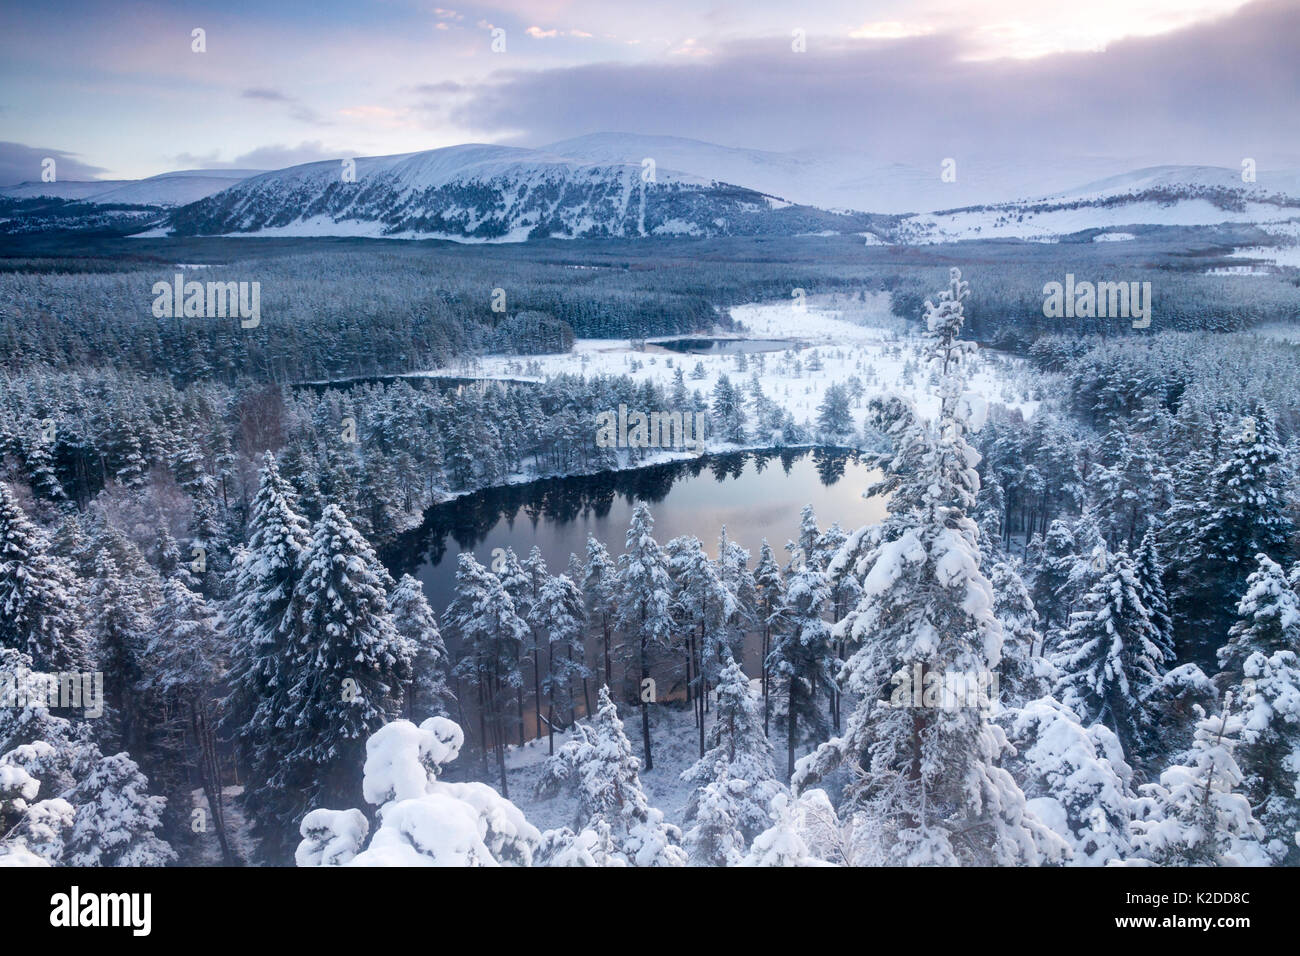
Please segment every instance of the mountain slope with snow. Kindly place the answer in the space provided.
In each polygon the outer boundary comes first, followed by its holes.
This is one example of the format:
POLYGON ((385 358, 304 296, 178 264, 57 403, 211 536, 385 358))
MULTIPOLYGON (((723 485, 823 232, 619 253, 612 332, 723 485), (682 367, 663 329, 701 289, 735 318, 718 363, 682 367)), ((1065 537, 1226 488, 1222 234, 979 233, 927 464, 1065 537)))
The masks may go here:
POLYGON ((240 169, 174 171, 139 180, 31 182, 0 188, 0 233, 27 234, 51 231, 125 233, 136 232, 159 223, 169 211, 213 195, 261 171, 240 169))
POLYGON ((1123 227, 1150 226, 1208 226, 1228 223, 1257 224, 1286 222, 1300 216, 1300 174, 1295 171, 1259 171, 1255 182, 1242 182, 1241 170, 1204 166, 1162 166, 1145 168, 1035 200, 954 208, 905 218, 893 235, 894 241, 905 244, 925 244, 984 238, 1013 238, 1046 242, 1088 230, 1117 230, 1123 227))
POLYGON ((67 181, 49 183, 31 182, 9 187, 0 187, 0 198, 21 199, 56 199, 104 205, 126 204, 156 206, 180 206, 199 200, 229 187, 235 183, 262 172, 258 170, 228 169, 189 170, 164 173, 141 180, 67 181))
POLYGON ((872 223, 872 216, 841 214, 795 204, 753 188, 656 167, 652 177, 642 163, 588 163, 538 150, 473 144, 394 156, 357 158, 351 170, 342 162, 316 162, 258 176, 173 213, 167 227, 175 235, 337 235, 400 238, 444 238, 465 241, 516 241, 544 237, 787 235, 814 232, 860 232, 872 223))

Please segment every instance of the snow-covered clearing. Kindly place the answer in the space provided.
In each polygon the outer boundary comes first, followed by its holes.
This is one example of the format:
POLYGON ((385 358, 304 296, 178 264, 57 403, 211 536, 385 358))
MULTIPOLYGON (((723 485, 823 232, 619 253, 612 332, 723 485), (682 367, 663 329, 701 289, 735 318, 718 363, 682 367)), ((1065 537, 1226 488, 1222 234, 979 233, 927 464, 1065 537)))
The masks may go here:
MULTIPOLYGON (((688 390, 699 390, 707 400, 721 375, 745 387, 756 374, 767 397, 791 412, 798 423, 808 425, 814 422, 827 387, 859 377, 867 395, 898 392, 914 401, 925 416, 933 416, 939 409, 923 362, 921 337, 897 332, 898 319, 890 313, 888 294, 879 294, 868 300, 837 309, 810 297, 803 309, 789 302, 747 304, 730 309, 731 315, 745 326, 747 338, 792 340, 789 350, 744 355, 745 370, 740 369, 742 356, 731 354, 700 355, 671 352, 650 339, 640 351, 629 340, 579 339, 570 353, 528 356, 487 355, 472 365, 413 374, 417 376, 471 376, 495 379, 538 380, 557 375, 621 375, 671 388, 676 368, 682 368, 688 390), (851 307, 854 322, 844 317, 851 307)), ((1009 373, 1018 365, 1018 360, 981 351, 972 362, 968 388, 988 401, 1019 409, 1029 418, 1039 403, 1029 398, 1009 373)), ((710 444, 712 450, 722 450, 724 445, 710 444)))
MULTIPOLYGON (((645 771, 640 732, 640 713, 636 708, 619 706, 619 714, 634 752, 641 760, 640 781, 651 805, 661 810, 669 822, 680 825, 692 788, 681 780, 681 774, 699 759, 699 739, 692 708, 684 703, 651 705, 652 750, 655 769, 645 771)), ((537 799, 534 792, 548 755, 548 740, 543 737, 509 749, 506 759, 510 798, 524 813, 529 822, 543 830, 573 825, 577 802, 574 793, 563 792, 551 799, 537 799)), ((784 739, 773 733, 774 763, 781 778, 785 763, 784 739)), ((492 767, 485 778, 477 765, 470 775, 499 789, 499 781, 492 767)), ((753 679, 750 690, 761 705, 760 682, 753 679)), ((706 733, 712 727, 715 717, 712 709, 706 717, 706 733)), ((558 733, 555 740, 557 750, 568 737, 558 733)), ((810 747, 802 746, 795 751, 797 758, 809 752, 810 747)))

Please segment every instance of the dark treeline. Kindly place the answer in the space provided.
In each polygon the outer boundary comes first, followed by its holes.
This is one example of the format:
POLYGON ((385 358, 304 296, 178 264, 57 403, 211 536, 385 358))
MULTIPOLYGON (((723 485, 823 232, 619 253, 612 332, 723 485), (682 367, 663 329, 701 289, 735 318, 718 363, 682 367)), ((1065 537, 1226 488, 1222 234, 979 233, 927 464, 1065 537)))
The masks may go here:
MULTIPOLYGON (((955 247, 862 247, 854 240, 708 240, 673 242, 545 242, 521 247, 345 240, 184 240, 165 247, 150 240, 45 239, 35 249, 0 246, 0 348, 6 368, 110 366, 169 376, 178 386, 209 379, 232 382, 243 376, 275 382, 383 375, 448 366, 469 355, 502 350, 520 352, 565 350, 575 336, 624 338, 696 332, 730 324, 729 306, 762 299, 788 299, 796 287, 810 294, 889 290, 896 315, 915 320, 927 291, 940 284, 955 247), (154 318, 152 283, 171 280, 181 270, 188 282, 260 282, 261 322, 251 329, 230 318, 154 318)), ((1043 285, 1075 272, 1080 279, 1152 282, 1153 331, 1236 330, 1300 312, 1300 293, 1294 281, 1272 276, 1202 275, 1209 266, 1225 264, 1231 235, 1224 245, 1182 254, 1164 243, 972 243, 964 260, 988 256, 998 267, 976 271, 981 281, 969 305, 970 333, 979 341, 1020 351, 1045 334, 1138 335, 1118 319, 1048 319, 1043 316, 1043 285)))

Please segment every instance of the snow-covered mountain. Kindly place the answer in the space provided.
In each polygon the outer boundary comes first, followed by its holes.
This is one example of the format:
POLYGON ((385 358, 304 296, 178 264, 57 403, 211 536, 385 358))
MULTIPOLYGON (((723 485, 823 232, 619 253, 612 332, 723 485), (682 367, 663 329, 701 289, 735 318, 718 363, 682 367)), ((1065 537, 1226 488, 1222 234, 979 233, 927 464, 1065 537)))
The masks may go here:
POLYGON ((798 203, 830 209, 848 209, 883 214, 915 213, 937 208, 1007 200, 1032 194, 1032 184, 1021 167, 975 162, 952 182, 942 181, 939 158, 929 164, 879 161, 858 153, 807 147, 781 152, 728 147, 687 138, 604 132, 562 141, 543 147, 548 152, 587 162, 639 164, 648 157, 658 165, 702 178, 741 184, 798 203))
POLYGON ((402 238, 445 238, 463 241, 517 241, 541 237, 599 237, 751 235, 792 235, 815 232, 862 232, 874 219, 864 214, 843 214, 794 203, 743 183, 679 172, 664 163, 608 161, 589 162, 540 150, 472 144, 394 156, 358 158, 350 168, 342 161, 315 162, 253 177, 227 190, 173 212, 165 229, 174 235, 336 235, 402 238))
POLYGON ((31 182, 0 188, 0 233, 20 234, 53 231, 130 233, 156 225, 171 210, 205 198, 262 171, 242 169, 174 171, 139 180, 59 181, 51 183, 31 182))
POLYGON ((237 169, 174 171, 139 180, 67 181, 50 183, 32 182, 0 188, 0 197, 14 199, 29 199, 46 198, 90 203, 98 205, 113 205, 122 204, 173 207, 191 203, 227 188, 239 181, 263 172, 259 170, 237 169))
POLYGON ((1127 229, 1144 226, 1207 226, 1227 223, 1268 225, 1300 217, 1300 171, 1257 171, 1255 182, 1243 182, 1241 169, 1205 166, 1159 166, 1145 168, 1038 199, 954 208, 905 218, 891 237, 898 243, 917 244, 984 238, 1012 238, 1045 241, 1090 230, 1103 230, 1095 239, 1131 237, 1127 229))
MULTIPOLYGON (((807 148, 783 152, 737 148, 678 137, 599 132, 534 149, 472 144, 399 155, 316 162, 274 171, 202 170, 168 173, 138 181, 34 183, 0 189, 0 232, 98 229, 147 235, 249 235, 441 238, 463 241, 519 241, 542 237, 616 237, 865 234, 868 243, 926 244, 986 238, 1050 241, 1091 231, 1099 241, 1130 238, 1149 226, 1209 226, 1227 223, 1272 226, 1300 219, 1300 172, 1258 170, 1255 182, 1243 182, 1241 169, 1209 166, 1151 166, 1071 188, 1034 189, 1049 181, 1041 163, 985 163, 963 160, 945 182, 938 166, 879 162, 857 155, 807 148)), ((1081 160, 1069 169, 1092 169, 1097 163, 1081 160)))

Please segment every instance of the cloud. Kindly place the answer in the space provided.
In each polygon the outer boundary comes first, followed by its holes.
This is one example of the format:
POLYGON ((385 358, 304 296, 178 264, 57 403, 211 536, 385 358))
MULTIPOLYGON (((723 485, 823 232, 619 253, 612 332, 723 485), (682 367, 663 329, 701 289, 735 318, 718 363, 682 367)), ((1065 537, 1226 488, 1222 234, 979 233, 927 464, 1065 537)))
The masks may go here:
POLYGON ((850 38, 859 39, 900 39, 906 37, 925 35, 934 32, 932 27, 914 24, 909 24, 898 21, 881 21, 865 23, 849 33, 850 38))
POLYGON ((319 113, 296 98, 276 89, 270 88, 249 88, 242 91, 241 98, 271 103, 285 104, 288 108, 289 115, 295 120, 303 123, 324 126, 333 125, 331 121, 324 119, 319 113))
POLYGON ((244 90, 241 95, 244 98, 261 100, 275 102, 292 102, 292 98, 277 90, 262 88, 253 88, 244 90))
POLYGON ((228 161, 219 159, 216 152, 202 156, 183 152, 173 158, 180 168, 200 168, 277 169, 306 163, 337 159, 357 155, 356 151, 326 147, 321 141, 301 142, 297 146, 275 145, 262 146, 228 161))
POLYGON ((39 182, 42 178, 42 162, 47 158, 54 158, 57 180, 64 181, 94 180, 107 170, 87 164, 77 158, 77 154, 47 147, 33 147, 14 142, 0 142, 0 185, 15 185, 25 182, 39 182))
POLYGON ((807 53, 794 53, 787 35, 715 45, 712 57, 676 57, 631 63, 600 63, 532 71, 501 71, 472 89, 451 115, 466 126, 532 146, 600 130, 671 134, 727 144, 786 151, 814 147, 839 147, 865 151, 883 160, 921 161, 969 154, 1044 163, 1055 157, 1160 157, 1159 162, 1210 162, 1235 166, 1247 155, 1270 167, 1300 156, 1300 124, 1295 123, 1295 104, 1300 101, 1300 62, 1293 39, 1300 34, 1300 7, 1286 0, 1267 0, 1243 7, 1237 14, 1159 35, 1112 42, 1104 51, 1057 53, 1030 59, 973 59, 987 48, 967 31, 941 31, 885 41, 807 36, 807 53))
POLYGON ((419 84, 413 88, 416 93, 422 95, 442 95, 458 93, 463 91, 467 88, 463 84, 451 80, 434 83, 419 84))

